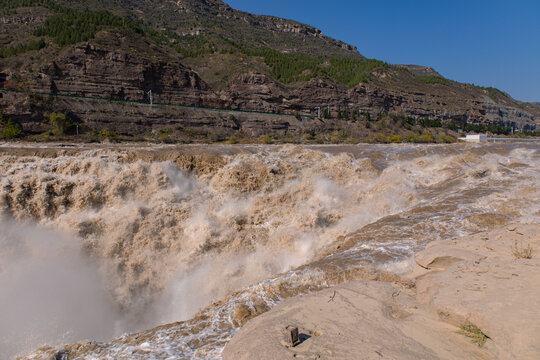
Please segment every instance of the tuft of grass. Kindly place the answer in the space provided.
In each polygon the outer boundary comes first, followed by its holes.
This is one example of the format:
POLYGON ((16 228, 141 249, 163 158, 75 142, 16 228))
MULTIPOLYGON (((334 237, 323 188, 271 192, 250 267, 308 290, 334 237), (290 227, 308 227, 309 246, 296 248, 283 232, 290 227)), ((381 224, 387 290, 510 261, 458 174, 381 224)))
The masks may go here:
POLYGON ((517 240, 516 239, 514 245, 512 248, 512 252, 515 258, 518 259, 532 259, 534 255, 534 251, 530 244, 527 245, 527 247, 520 247, 517 240))
POLYGON ((479 347, 483 347, 486 341, 489 337, 481 331, 482 330, 475 325, 473 324, 468 324, 464 325, 460 326, 461 331, 457 332, 471 339, 471 342, 478 345, 479 347))

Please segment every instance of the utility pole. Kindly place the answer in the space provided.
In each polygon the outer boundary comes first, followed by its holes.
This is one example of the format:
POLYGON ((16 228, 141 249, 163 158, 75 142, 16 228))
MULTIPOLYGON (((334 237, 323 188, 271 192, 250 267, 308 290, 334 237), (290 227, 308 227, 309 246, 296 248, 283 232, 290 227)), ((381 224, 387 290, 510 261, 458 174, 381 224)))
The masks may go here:
POLYGON ((152 90, 150 90, 146 93, 148 93, 150 100, 150 104, 152 107, 153 103, 152 90))

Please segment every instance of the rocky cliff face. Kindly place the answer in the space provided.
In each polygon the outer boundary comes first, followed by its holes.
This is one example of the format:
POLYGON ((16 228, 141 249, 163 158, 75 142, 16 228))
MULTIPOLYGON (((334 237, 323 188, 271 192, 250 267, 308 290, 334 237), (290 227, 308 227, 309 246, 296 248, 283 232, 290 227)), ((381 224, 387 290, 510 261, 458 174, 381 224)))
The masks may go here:
POLYGON ((535 121, 534 115, 522 110, 496 103, 487 97, 465 99, 445 97, 435 93, 411 91, 392 91, 376 85, 362 84, 350 89, 321 79, 313 79, 297 89, 291 91, 287 91, 271 78, 262 74, 249 73, 238 77, 230 86, 228 91, 222 92, 221 97, 227 99, 224 104, 228 107, 286 113, 300 112, 315 115, 317 107, 327 108, 336 113, 338 109, 370 113, 372 117, 376 117, 379 113, 400 114, 417 117, 435 118, 445 121, 453 121, 459 123, 490 123, 529 127, 534 127, 535 121))
POLYGON ((189 70, 180 64, 174 65, 160 62, 154 63, 142 60, 134 56, 111 51, 101 50, 89 45, 76 47, 57 60, 52 62, 43 68, 37 79, 35 90, 56 94, 66 94, 122 100, 141 101, 149 101, 149 91, 152 91, 153 100, 157 102, 190 105, 204 105, 206 100, 205 95, 210 94, 210 90, 197 74, 189 70))
MULTIPOLYGON (((302 122, 293 116, 283 116, 245 113, 240 115, 221 111, 167 107, 158 103, 288 114, 317 115, 317 107, 328 109, 335 114, 339 109, 369 114, 374 118, 381 113, 433 118, 460 123, 481 123, 486 122, 529 129, 535 128, 535 116, 522 110, 496 103, 487 96, 476 98, 454 98, 434 92, 430 93, 411 90, 390 90, 377 84, 362 84, 349 89, 345 86, 321 79, 313 79, 296 88, 284 86, 267 75, 254 72, 241 74, 230 83, 227 89, 217 92, 212 89, 193 71, 179 63, 153 62, 120 52, 100 49, 88 44, 76 47, 45 66, 35 76, 33 91, 56 94, 113 99, 120 102, 95 101, 65 97, 56 100, 56 106, 97 131, 106 128, 125 134, 143 134, 161 128, 177 127, 198 129, 208 136, 226 137, 239 130, 251 136, 271 135, 282 136, 306 132, 327 132, 341 127, 336 120, 302 122), (150 89, 155 106, 133 104, 121 101, 149 102, 150 89)), ((6 94, 2 100, 5 113, 19 118, 26 130, 34 132, 43 131, 42 114, 34 111, 24 95, 6 94)))
MULTIPOLYGON (((382 114, 432 118, 461 123, 491 123, 528 129, 535 128, 540 118, 540 107, 515 101, 509 96, 495 89, 474 87, 444 79, 432 68, 414 65, 381 66, 364 71, 365 81, 352 87, 345 86, 346 80, 332 75, 323 76, 326 66, 332 66, 332 60, 367 61, 353 46, 324 36, 319 29, 290 20, 250 14, 233 9, 220 0, 161 0, 157 1, 111 0, 68 1, 56 0, 57 4, 79 11, 89 7, 106 10, 126 19, 150 25, 135 32, 120 26, 103 29, 87 42, 58 47, 49 36, 46 48, 5 58, 0 63, 0 86, 20 89, 23 93, 0 93, 0 104, 3 113, 19 121, 28 132, 41 132, 48 127, 43 124, 44 112, 61 111, 97 130, 106 128, 127 134, 138 134, 169 127, 193 128, 202 133, 220 136, 240 131, 254 136, 259 134, 280 135, 303 132, 326 132, 349 127, 346 121, 318 120, 305 124, 293 115, 318 115, 317 108, 330 110, 334 117, 341 111, 371 114, 372 119, 382 114), (282 55, 279 66, 286 68, 286 61, 296 61, 293 54, 303 61, 321 60, 317 68, 300 68, 298 78, 311 80, 287 82, 265 56, 269 53, 282 55), (286 114, 290 116, 257 114, 181 108, 191 106, 286 114), (155 107, 121 101, 150 103, 150 91, 155 107), (109 99, 114 101, 91 101, 87 98, 109 99), (48 93, 63 97, 49 97, 48 93)), ((34 32, 56 13, 47 6, 19 8, 11 14, 0 18, 0 30, 10 36, 0 36, 0 43, 6 46, 15 46, 18 38, 35 39, 34 32)))

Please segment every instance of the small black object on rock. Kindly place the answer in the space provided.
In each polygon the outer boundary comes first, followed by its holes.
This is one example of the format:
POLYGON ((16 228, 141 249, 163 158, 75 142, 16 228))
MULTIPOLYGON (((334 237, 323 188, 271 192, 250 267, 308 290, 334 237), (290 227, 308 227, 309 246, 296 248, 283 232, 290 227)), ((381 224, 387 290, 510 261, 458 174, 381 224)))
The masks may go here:
POLYGON ((55 355, 54 360, 69 360, 69 351, 67 350, 60 350, 62 351, 58 351, 55 355))
POLYGON ((291 326, 287 326, 284 331, 284 337, 285 343, 289 346, 294 347, 300 343, 299 329, 296 327, 291 326))

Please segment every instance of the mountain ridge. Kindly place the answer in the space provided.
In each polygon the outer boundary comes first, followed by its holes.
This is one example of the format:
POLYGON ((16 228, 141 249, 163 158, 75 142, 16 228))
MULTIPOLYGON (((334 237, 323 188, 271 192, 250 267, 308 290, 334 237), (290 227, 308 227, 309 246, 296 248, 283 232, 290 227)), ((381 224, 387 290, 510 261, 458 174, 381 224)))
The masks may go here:
MULTIPOLYGON (((66 1, 5 0, 1 3, 0 40, 5 49, 0 70, 6 80, 2 83, 25 92, 25 96, 5 95, 0 101, 3 113, 18 121, 25 132, 38 133, 47 128, 42 115, 52 111, 63 112, 97 132, 107 128, 126 135, 151 132, 164 128, 194 128, 199 133, 203 126, 206 138, 217 133, 229 136, 239 132, 249 136, 276 135, 312 136, 313 132, 338 133, 358 139, 372 134, 368 123, 358 121, 359 117, 377 119, 397 119, 403 130, 391 125, 395 132, 424 131, 406 118, 428 118, 462 128, 468 123, 534 130, 540 116, 540 108, 517 101, 499 90, 458 83, 443 77, 432 68, 415 65, 392 65, 363 57, 354 47, 323 35, 319 29, 290 20, 251 14, 235 10, 220 0, 148 1, 115 0, 66 1), (36 95, 41 93, 149 102, 150 90, 156 103, 319 116, 319 109, 325 108, 320 124, 296 124, 293 120, 280 118, 277 128, 269 121, 250 116, 232 123, 223 119, 227 114, 217 113, 200 122, 196 113, 188 115, 172 114, 149 121, 137 120, 137 116, 108 104, 97 105, 101 115, 65 99, 36 95), (130 126, 131 117, 145 126, 130 126)), ((378 123, 377 130, 385 132, 388 126, 378 123)))
MULTIPOLYGON (((234 32, 230 25, 223 26, 228 21, 242 30, 242 25, 247 25, 251 28, 262 28, 268 30, 309 36, 320 39, 326 43, 350 51, 352 56, 360 55, 355 47, 338 40, 324 36, 319 29, 296 21, 265 15, 256 15, 234 9, 222 1, 190 0, 175 1, 171 0, 147 1, 117 0, 98 0, 82 1, 77 7, 77 1, 67 1, 63 0, 58 2, 65 6, 85 8, 93 4, 93 8, 102 9, 120 8, 116 12, 132 19, 136 19, 157 28, 166 29, 184 35, 192 35, 199 31, 198 36, 203 32, 229 37, 238 36, 238 32, 234 32)), ((302 48, 297 47, 293 50, 301 52, 302 48)), ((279 43, 271 43, 276 47, 279 43)))

